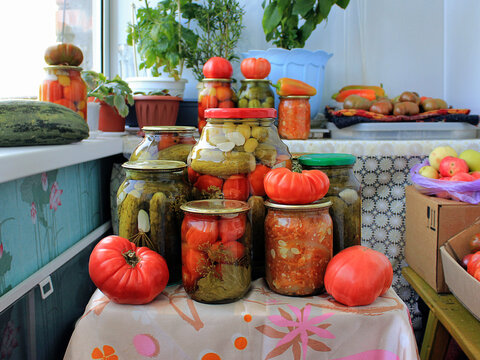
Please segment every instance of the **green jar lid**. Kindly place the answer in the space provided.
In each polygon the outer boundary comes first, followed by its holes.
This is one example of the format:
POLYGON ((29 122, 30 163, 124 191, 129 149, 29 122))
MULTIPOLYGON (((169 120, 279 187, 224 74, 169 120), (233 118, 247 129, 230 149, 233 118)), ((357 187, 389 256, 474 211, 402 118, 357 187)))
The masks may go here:
POLYGON ((356 161, 356 157, 354 155, 341 153, 323 153, 321 154, 315 154, 301 155, 298 159, 301 165, 314 166, 335 166, 350 165, 354 165, 356 161))

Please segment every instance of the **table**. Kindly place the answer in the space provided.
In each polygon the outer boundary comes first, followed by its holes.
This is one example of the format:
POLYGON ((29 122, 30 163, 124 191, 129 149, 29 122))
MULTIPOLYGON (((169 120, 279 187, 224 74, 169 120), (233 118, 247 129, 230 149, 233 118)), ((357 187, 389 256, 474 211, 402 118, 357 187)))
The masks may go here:
POLYGON ((442 359, 447 349, 448 343, 450 338, 454 338, 467 356, 471 359, 480 359, 480 322, 451 294, 437 294, 434 289, 427 284, 416 272, 409 267, 402 268, 402 274, 428 306, 430 309, 420 354, 421 360, 430 359, 442 359))
POLYGON ((262 278, 253 282, 250 292, 241 300, 228 304, 216 305, 199 303, 189 299, 181 285, 168 286, 152 303, 145 305, 121 305, 113 303, 97 289, 87 306, 84 314, 77 323, 65 355, 64 360, 110 358, 106 355, 117 355, 119 359, 142 359, 147 358, 184 360, 289 359, 298 360, 316 359, 359 360, 363 359, 410 360, 419 358, 407 307, 391 288, 371 305, 359 307, 346 307, 336 302, 326 294, 307 297, 289 297, 276 294, 270 291, 262 278))

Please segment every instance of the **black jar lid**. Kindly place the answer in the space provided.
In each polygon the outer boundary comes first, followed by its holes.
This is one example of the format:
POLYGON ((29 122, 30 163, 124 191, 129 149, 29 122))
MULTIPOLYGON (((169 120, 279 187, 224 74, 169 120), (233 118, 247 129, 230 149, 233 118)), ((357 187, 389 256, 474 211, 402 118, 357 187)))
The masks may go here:
POLYGON ((354 165, 356 161, 356 157, 352 154, 338 153, 323 153, 319 154, 309 154, 300 156, 298 159, 301 165, 312 166, 337 166, 354 165))

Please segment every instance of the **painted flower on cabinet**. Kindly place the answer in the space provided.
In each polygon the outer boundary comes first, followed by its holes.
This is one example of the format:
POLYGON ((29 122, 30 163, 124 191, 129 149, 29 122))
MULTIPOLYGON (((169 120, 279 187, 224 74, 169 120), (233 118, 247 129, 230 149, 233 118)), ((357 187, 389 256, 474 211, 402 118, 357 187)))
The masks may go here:
POLYGON ((5 274, 11 269, 12 257, 10 253, 4 247, 2 239, 2 233, 1 229, 5 222, 9 220, 13 220, 15 218, 9 217, 0 222, 0 294, 6 293, 11 287, 11 285, 7 286, 5 282, 5 274))
POLYGON ((0 345, 0 359, 9 359, 11 356, 14 350, 18 345, 17 336, 18 329, 10 319, 6 325, 2 333, 0 345))
POLYGON ((43 172, 41 176, 41 180, 42 186, 43 191, 47 191, 48 187, 48 177, 46 172, 43 172))
POLYGON ((34 202, 31 203, 31 208, 30 212, 31 218, 33 224, 36 224, 37 218, 37 212, 36 207, 34 202))
POLYGON ((59 185, 56 181, 52 184, 49 201, 50 209, 57 210, 58 206, 62 205, 61 204, 60 196, 63 192, 63 190, 59 189, 59 185))

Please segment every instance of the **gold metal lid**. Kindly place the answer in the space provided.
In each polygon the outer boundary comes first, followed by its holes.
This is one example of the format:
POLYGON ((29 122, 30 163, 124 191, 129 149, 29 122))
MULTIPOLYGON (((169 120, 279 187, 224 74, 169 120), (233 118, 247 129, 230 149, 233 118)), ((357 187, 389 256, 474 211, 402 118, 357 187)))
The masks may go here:
POLYGON ((146 126, 142 127, 142 130, 146 132, 193 132, 197 130, 195 127, 191 126, 146 126))
POLYGON ((316 202, 308 204, 302 205, 301 205, 279 204, 269 200, 268 200, 263 204, 267 207, 278 209, 287 210, 311 210, 325 208, 332 206, 332 202, 330 201, 316 202))
POLYGON ((184 204, 180 207, 183 211, 191 213, 213 215, 217 215, 234 214, 246 212, 250 210, 250 206, 246 202, 237 200, 217 199, 209 199, 205 200, 201 200, 191 201, 184 204))
POLYGON ((129 170, 149 171, 162 172, 171 172, 183 170, 187 166, 186 163, 180 161, 166 160, 142 160, 140 161, 129 161, 122 164, 122 167, 129 170))
POLYGON ((290 95, 288 96, 281 96, 278 98, 283 99, 310 99, 311 96, 301 95, 290 95))
POLYGON ((233 79, 221 78, 204 78, 200 81, 205 82, 233 82, 233 79))
POLYGON ((49 65, 43 68, 46 70, 53 69, 71 70, 83 71, 83 68, 78 66, 62 65, 49 65))
POLYGON ((240 80, 240 82, 261 82, 270 83, 272 82, 268 79, 242 79, 244 80, 240 80))

